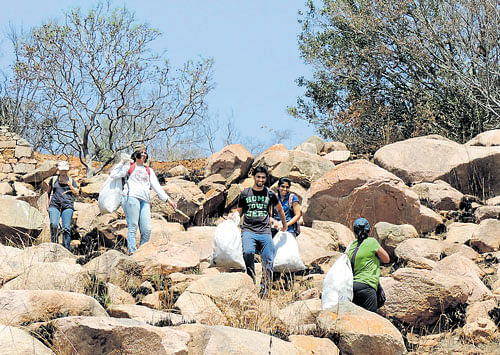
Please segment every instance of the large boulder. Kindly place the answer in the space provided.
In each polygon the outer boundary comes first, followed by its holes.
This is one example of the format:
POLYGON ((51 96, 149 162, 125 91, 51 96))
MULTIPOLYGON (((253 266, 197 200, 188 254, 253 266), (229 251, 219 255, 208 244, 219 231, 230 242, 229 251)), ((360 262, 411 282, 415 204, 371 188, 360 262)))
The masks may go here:
POLYGON ((11 326, 0 326, 0 348, 2 353, 7 354, 13 354, 26 355, 30 354, 45 355, 50 355, 54 354, 52 350, 47 347, 41 342, 32 336, 27 331, 11 326))
POLYGON ((282 354, 293 355, 304 354, 301 350, 291 343, 263 333, 246 329, 234 328, 226 326, 208 326, 196 324, 187 324, 174 328, 190 334, 192 338, 189 344, 189 354, 223 354, 246 355, 277 354, 282 354))
POLYGON ((187 333, 167 327, 154 327, 141 321, 123 318, 74 316, 57 319, 51 322, 54 329, 53 338, 53 348, 57 353, 66 354, 76 353, 81 354, 102 354, 118 352, 128 354, 187 354, 188 350, 187 344, 190 338, 187 333))
POLYGON ((315 181, 327 172, 333 169, 335 165, 329 160, 317 155, 295 150, 289 151, 282 150, 278 151, 274 150, 265 150, 255 161, 253 166, 263 166, 268 167, 272 184, 281 177, 285 176, 291 179, 292 182, 298 183, 307 188, 315 181))
POLYGON ((93 230, 97 225, 98 219, 97 217, 101 211, 96 203, 90 203, 74 202, 74 213, 73 217, 76 221, 76 230, 78 234, 82 237, 93 230))
POLYGON ((483 147, 479 146, 462 145, 439 136, 433 135, 422 137, 413 138, 384 146, 375 153, 374 160, 376 164, 400 177, 405 183, 410 184, 421 182, 432 182, 436 180, 444 180, 462 193, 492 196, 498 195, 500 191, 500 175, 490 173, 500 169, 500 146, 483 147))
POLYGON ((89 279, 82 273, 82 266, 75 264, 70 264, 63 262, 50 262, 44 263, 34 262, 29 266, 18 276, 5 284, 2 289, 7 290, 54 290, 84 293, 85 287, 89 279))
POLYGON ((412 186, 410 189, 417 193, 421 202, 429 204, 434 208, 440 210, 457 210, 464 195, 459 191, 455 189, 447 183, 441 180, 437 180, 432 183, 418 183, 412 186))
POLYGON ((450 308, 466 302, 471 292, 466 280, 463 277, 445 274, 439 272, 420 269, 406 268, 400 268, 387 278, 383 277, 380 280, 386 294, 387 299, 385 305, 378 310, 383 315, 387 317, 393 317, 406 323, 413 324, 426 325, 434 323, 440 316, 445 311, 450 308))
POLYGON ((318 154, 323 150, 325 143, 322 138, 321 138, 318 136, 312 135, 314 136, 311 136, 304 141, 304 143, 310 143, 314 145, 316 149, 315 153, 318 154))
POLYGON ((466 283, 470 286, 472 293, 469 295, 468 302, 473 302, 478 301, 484 298, 492 297, 492 293, 481 280, 481 277, 484 276, 484 272, 471 260, 466 257, 459 254, 453 254, 444 258, 437 263, 433 270, 439 273, 462 277, 466 283))
POLYGON ((417 258, 425 258, 434 261, 439 261, 442 253, 447 244, 445 242, 438 240, 423 238, 411 238, 402 241, 394 250, 394 254, 399 260, 404 261, 411 261, 417 258))
MULTIPOLYGON (((194 218, 202 209, 203 203, 205 199, 205 196, 198 186, 193 182, 180 179, 172 179, 162 188, 170 197, 176 201, 179 210, 189 217, 194 218)), ((156 196, 156 193, 151 192, 151 207, 152 212, 165 213, 166 209, 166 203, 160 203, 161 200, 156 196)))
POLYGON ((42 163, 33 171, 23 176, 23 181, 29 183, 40 183, 47 178, 56 174, 57 170, 57 161, 46 160, 42 163))
POLYGON ((485 147, 492 146, 500 146, 500 129, 493 129, 495 130, 491 130, 483 132, 479 134, 466 143, 465 144, 469 146, 481 146, 485 147))
POLYGON ((431 232, 443 221, 441 217, 420 204, 417 194, 410 190, 400 178, 366 160, 356 160, 341 164, 324 175, 312 184, 308 191, 302 207, 305 225, 310 225, 313 220, 329 220, 350 226, 357 217, 362 216, 366 218, 373 224, 379 221, 384 221, 395 224, 411 224, 420 232, 431 232))
POLYGON ((94 276, 100 281, 104 283, 109 282, 124 289, 140 285, 141 281, 140 282, 143 267, 136 262, 132 257, 125 255, 118 251, 114 250, 108 250, 107 252, 93 259, 83 266, 83 271, 90 275, 94 276))
POLYGON ((215 174, 221 174, 226 180, 226 184, 232 184, 241 178, 246 176, 253 162, 253 157, 249 151, 240 144, 234 144, 225 147, 220 151, 213 154, 208 158, 205 167, 205 177, 215 174))
POLYGON ((325 142, 322 150, 321 153, 327 154, 333 151, 346 151, 348 150, 346 145, 344 143, 340 142, 325 142))
POLYGON ((482 253, 486 252, 490 252, 499 250, 500 244, 500 221, 495 219, 486 219, 480 222, 479 227, 473 234, 470 243, 471 246, 476 248, 482 253))
POLYGON ((500 206, 492 206, 486 205, 488 206, 481 206, 475 209, 474 214, 474 215, 476 222, 480 222, 486 219, 500 219, 500 206))
POLYGON ((314 220, 311 227, 315 230, 320 230, 328 233, 332 236, 334 240, 338 241, 338 245, 344 249, 354 240, 356 239, 354 232, 343 224, 335 222, 314 220))
POLYGON ((325 338, 319 338, 311 336, 305 335, 290 335, 289 338, 290 342, 305 352, 305 354, 318 354, 339 355, 340 353, 338 348, 332 340, 325 338))
POLYGON ((81 192, 82 196, 91 197, 97 197, 107 179, 109 178, 109 175, 105 174, 100 174, 94 176, 90 178, 85 178, 81 183, 81 192))
POLYGON ((296 240, 299 248, 299 252, 303 262, 306 266, 310 266, 313 264, 321 264, 327 262, 338 254, 338 240, 331 233, 306 227, 301 227, 301 233, 296 240))
POLYGON ((7 290, 1 289, 0 292, 0 324, 19 326, 36 322, 43 322, 63 316, 74 316, 78 315, 89 316, 106 317, 107 313, 104 309, 94 298, 80 293, 49 290, 7 290))
POLYGON ((338 307, 325 310, 320 313, 316 320, 318 327, 326 332, 329 338, 332 336, 340 339, 337 345, 342 354, 363 354, 371 352, 377 354, 405 354, 406 350, 401 333, 397 329, 390 321, 373 312, 368 311, 350 302, 345 301, 339 303, 338 307))
POLYGON ((3 196, 0 196, 0 203, 2 206, 2 213, 0 213, 0 243, 5 244, 10 243, 24 245, 29 244, 41 233, 43 226, 43 217, 39 211, 31 206, 26 202, 3 196))
POLYGON ((344 151, 333 151, 323 156, 325 158, 331 161, 335 164, 339 164, 344 162, 348 160, 350 157, 350 151, 346 150, 344 151))
POLYGON ((226 325, 226 317, 208 295, 193 293, 185 290, 175 302, 174 306, 179 309, 183 316, 189 319, 194 319, 196 322, 209 325, 226 325))
POLYGON ((163 323, 165 325, 178 325, 188 322, 183 316, 177 314, 155 310, 141 305, 125 304, 120 305, 113 305, 108 308, 109 315, 115 318, 128 318, 145 322, 151 325, 158 326, 163 323))
POLYGON ((279 318, 285 325, 289 333, 302 333, 315 324, 316 317, 321 312, 322 308, 320 299, 310 299, 306 300, 302 300, 294 302, 283 309, 279 311, 279 318))
POLYGON ((391 257, 395 257, 394 251, 399 244, 404 241, 411 238, 418 238, 418 233, 415 228, 411 225, 407 224, 401 225, 397 225, 385 222, 378 222, 374 227, 375 235, 381 244, 391 257))
POLYGON ((471 240, 472 236, 479 226, 473 223, 467 223, 455 222, 448 226, 448 229, 446 237, 446 241, 451 243, 455 243, 464 244, 471 240))

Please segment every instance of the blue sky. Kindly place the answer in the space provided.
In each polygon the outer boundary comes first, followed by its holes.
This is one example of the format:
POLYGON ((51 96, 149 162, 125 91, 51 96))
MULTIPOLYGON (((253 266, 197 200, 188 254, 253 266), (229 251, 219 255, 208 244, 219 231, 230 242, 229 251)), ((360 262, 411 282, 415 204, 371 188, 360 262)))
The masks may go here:
MULTIPOLYGON (((196 59, 200 57, 212 57, 215 61, 214 73, 215 89, 208 98, 210 114, 223 120, 234 117, 236 127, 242 136, 263 143, 270 143, 273 139, 273 131, 291 129, 291 138, 283 142, 288 148, 292 148, 314 134, 314 128, 301 121, 287 115, 286 107, 295 104, 297 96, 302 95, 302 90, 295 83, 296 78, 310 71, 299 57, 297 38, 300 31, 297 12, 304 7, 305 0, 250 1, 246 0, 163 0, 124 0, 112 2, 116 6, 125 5, 130 10, 134 11, 138 20, 159 29, 164 35, 154 43, 157 50, 166 49, 168 57, 174 67, 178 67, 188 59, 196 59)), ((76 6, 87 8, 96 2, 65 0, 24 1, 20 0, 3 3, 0 15, 1 34, 0 65, 4 68, 10 60, 11 51, 8 41, 3 38, 11 22, 17 29, 22 26, 26 29, 38 25, 51 18, 62 18, 63 11, 76 6)), ((222 148, 222 142, 218 142, 217 149, 222 148)))

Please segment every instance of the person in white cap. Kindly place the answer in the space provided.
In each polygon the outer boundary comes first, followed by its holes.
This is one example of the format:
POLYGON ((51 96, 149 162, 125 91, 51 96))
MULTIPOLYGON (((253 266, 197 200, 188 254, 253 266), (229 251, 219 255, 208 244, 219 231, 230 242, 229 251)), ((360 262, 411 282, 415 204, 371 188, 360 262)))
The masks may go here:
POLYGON ((53 176, 43 182, 42 187, 48 194, 47 210, 48 210, 50 222, 51 242, 58 243, 58 237, 59 221, 61 218, 62 224, 62 232, 63 246, 70 251, 71 233, 71 222, 74 210, 74 197, 79 194, 79 187, 75 181, 68 176, 69 166, 68 161, 60 161, 57 165, 58 175, 53 176))
POLYGON ((135 147, 130 159, 122 159, 113 169, 110 173, 110 178, 115 179, 120 178, 124 178, 124 185, 121 203, 125 213, 127 222, 127 243, 129 255, 132 255, 137 250, 136 241, 137 228, 139 228, 141 236, 140 242, 140 246, 149 241, 151 231, 150 192, 151 187, 157 193, 160 199, 169 203, 172 208, 177 209, 177 205, 175 201, 170 198, 161 187, 159 183, 156 175, 152 168, 143 164, 148 161, 148 156, 145 145, 140 144, 135 147))

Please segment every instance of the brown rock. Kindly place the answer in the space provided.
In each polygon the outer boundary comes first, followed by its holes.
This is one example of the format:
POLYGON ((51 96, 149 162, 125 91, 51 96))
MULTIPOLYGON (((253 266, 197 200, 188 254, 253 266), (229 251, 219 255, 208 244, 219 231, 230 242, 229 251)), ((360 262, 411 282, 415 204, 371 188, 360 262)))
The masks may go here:
POLYGON ((253 157, 247 149, 240 144, 234 144, 224 147, 222 150, 211 155, 207 160, 205 168, 205 177, 215 174, 219 174, 225 177, 227 184, 231 184, 243 177, 246 176, 253 162, 253 157))
POLYGON ((497 302, 493 299, 489 299, 487 300, 473 303, 469 305, 466 310, 466 323, 472 323, 481 318, 489 318, 488 312, 489 312, 497 306, 497 302))
POLYGON ((31 158, 33 155, 33 151, 31 147, 29 146, 21 146, 17 145, 15 149, 15 153, 14 153, 16 158, 21 158, 26 157, 31 158))
POLYGON ((215 174, 207 177, 202 180, 198 183, 198 187, 200 188, 203 193, 205 193, 211 189, 218 185, 225 185, 226 183, 226 179, 220 174, 215 174))
POLYGON ((308 191, 303 204, 304 222, 307 226, 314 220, 330 220, 350 226, 357 217, 364 216, 373 224, 377 221, 384 221, 395 224, 411 224, 420 232, 426 232, 433 231, 442 221, 440 216, 422 208, 416 194, 406 187, 402 180, 390 173, 365 160, 356 160, 341 164, 326 174, 313 184, 308 191))
POLYGON ((304 142, 294 148, 294 150, 299 151, 305 152, 311 154, 317 154, 317 150, 316 146, 312 143, 306 142, 304 142))
POLYGON ((2 326, 0 329, 0 349, 5 354, 24 354, 51 355, 54 353, 38 340, 32 336, 27 331, 11 326, 2 326))
POLYGON ((57 353, 66 354, 74 353, 81 354, 104 354, 119 351, 126 354, 187 354, 187 346, 190 336, 186 333, 166 327, 154 327, 143 322, 126 318, 94 317, 82 317, 78 316, 57 319, 52 322, 54 327, 53 348, 57 353))
POLYGON ((408 239, 413 238, 418 238, 418 233, 413 226, 408 224, 398 225, 393 224, 385 222, 377 222, 374 227, 375 235, 378 240, 391 257, 395 257, 394 251, 399 244, 408 239))
POLYGON ((486 201, 487 205, 493 206, 497 206, 500 205, 500 196, 496 196, 496 197, 491 198, 486 201))
POLYGON ((484 219, 480 224, 478 229, 474 232, 470 242, 470 245, 477 248, 482 253, 486 252, 497 251, 500 246, 500 221, 495 219, 484 219))
POLYGON ((314 220, 312 223, 312 229, 319 230, 326 232, 330 234, 334 240, 338 241, 338 245, 345 249, 352 241, 356 239, 355 235, 351 229, 340 223, 335 222, 314 220))
POLYGON ((108 282, 107 284, 106 282, 107 292, 107 297, 109 298, 110 306, 124 305, 124 304, 128 305, 129 304, 135 304, 135 300, 134 297, 120 288, 120 287, 108 282))
POLYGON ((434 323, 440 316, 444 309, 466 302, 471 291, 468 285, 462 277, 439 273, 440 272, 419 269, 405 268, 400 268, 391 275, 393 277, 382 277, 380 281, 385 291, 387 299, 385 305, 378 311, 384 316, 390 316, 407 323, 424 325, 434 323))
POLYGON ((290 335, 289 338, 290 342, 302 350, 304 354, 308 355, 321 354, 338 355, 340 354, 339 350, 335 344, 331 340, 324 338, 319 338, 311 336, 303 335, 290 335))
POLYGON ((39 211, 31 206, 26 202, 13 199, 6 196, 0 196, 0 203, 2 206, 2 213, 0 213, 0 243, 6 244, 8 243, 26 245, 31 243, 40 233, 42 229, 43 218, 39 211))
POLYGON ((182 165, 178 165, 172 168, 168 171, 171 176, 184 176, 189 174, 189 172, 187 168, 182 165))
POLYGON ((481 277, 485 275, 482 270, 471 260, 459 254, 455 254, 448 256, 438 262, 436 266, 433 270, 444 274, 455 276, 461 276, 470 287, 472 292, 469 296, 467 301, 472 302, 477 301, 488 297, 492 297, 492 293, 484 284, 481 280, 481 277))
POLYGON ((306 328, 311 325, 314 325, 317 315, 321 312, 322 308, 320 299, 310 299, 302 301, 297 301, 289 305, 285 308, 279 311, 279 318, 285 325, 290 333, 303 333, 306 328))
POLYGON ((210 325, 222 325, 226 324, 226 318, 219 308, 215 304, 210 297, 202 294, 192 293, 188 291, 184 291, 180 296, 175 303, 175 307, 179 308, 183 316, 189 319, 193 319, 200 323, 210 325))
POLYGON ((83 266, 83 271, 90 275, 94 276, 100 281, 104 283, 109 282, 124 289, 140 285, 143 267, 137 263, 138 262, 131 257, 127 256, 116 250, 108 250, 103 254, 91 260, 83 266))
POLYGON ((300 255, 304 264, 309 267, 313 263, 321 264, 328 261, 337 254, 338 248, 338 242, 330 233, 306 227, 301 227, 301 233, 297 239, 300 255))
POLYGON ((378 150, 375 154, 374 159, 376 164, 390 171, 401 178, 408 184, 420 182, 432 182, 436 180, 444 180, 461 192, 469 194, 480 193, 493 196, 500 193, 500 176, 489 172, 500 169, 500 147, 496 146, 489 147, 462 145, 451 141, 439 136, 430 136, 413 138, 387 145, 378 150), (482 181, 481 186, 476 185, 476 181, 482 181))
POLYGON ((472 323, 466 324, 462 329, 461 335, 469 342, 475 344, 485 343, 489 343, 493 341, 498 335, 497 327, 494 322, 490 319, 486 318, 479 318, 472 323))
POLYGON ((492 146, 499 146, 500 144, 500 129, 493 129, 495 130, 491 130, 483 132, 479 134, 466 143, 465 144, 469 146, 481 146, 485 147, 492 146))
POLYGON ((62 262, 51 262, 43 263, 33 262, 33 264, 26 268, 24 272, 4 285, 2 290, 56 290, 63 291, 84 293, 85 286, 88 280, 81 271, 81 266, 76 264, 70 264, 62 262))
POLYGON ((128 318, 144 322, 151 325, 157 326, 162 323, 165 325, 178 325, 186 323, 187 321, 184 317, 177 314, 155 310, 149 308, 144 306, 129 304, 124 304, 120 305, 113 305, 108 308, 109 315, 116 318, 128 318))
POLYGON ((71 316, 80 315, 89 316, 106 317, 107 313, 104 309, 94 298, 80 293, 49 290, 2 290, 0 292, 0 319, 0 323, 6 325, 20 326, 24 324, 36 322, 43 322, 63 316, 71 316))
POLYGON ((325 142, 325 143, 321 152, 327 154, 333 151, 346 151, 348 150, 345 144, 341 142, 325 142))
POLYGON ((464 244, 471 240, 472 236, 479 226, 473 223, 467 223, 453 222, 448 228, 446 239, 447 242, 454 243, 464 244))
POLYGON ((418 257, 423 257, 435 261, 439 261, 442 253, 446 245, 443 241, 423 238, 411 238, 403 241, 395 248, 394 253, 399 259, 409 261, 407 260, 412 260, 418 257))
POLYGON ((81 183, 81 195, 87 197, 97 197, 103 186, 105 182, 109 177, 109 175, 105 174, 94 175, 93 177, 84 179, 81 183))
POLYGON ((404 354, 406 350, 401 334, 393 324, 388 320, 373 312, 368 311, 349 302, 341 302, 338 307, 322 311, 317 318, 317 324, 319 328, 324 330, 330 335, 337 336, 339 339, 338 347, 342 353, 351 354, 364 354, 369 349, 377 354, 404 354))
POLYGON ((56 174, 57 170, 57 161, 47 160, 40 164, 34 171, 23 176, 23 181, 29 183, 39 183, 47 178, 56 174))
POLYGON ((333 151, 323 156, 325 158, 331 161, 335 164, 339 164, 344 162, 348 160, 350 157, 350 151, 346 150, 344 151, 333 151))
POLYGON ((500 206, 482 206, 475 209, 474 214, 475 217, 477 222, 480 222, 486 219, 500 219, 500 206))
POLYGON ((459 191, 455 189, 447 183, 441 180, 437 180, 432 183, 419 183, 412 186, 411 189, 418 194, 420 201, 428 203, 436 209, 441 210, 458 210, 461 201, 464 195, 459 191))

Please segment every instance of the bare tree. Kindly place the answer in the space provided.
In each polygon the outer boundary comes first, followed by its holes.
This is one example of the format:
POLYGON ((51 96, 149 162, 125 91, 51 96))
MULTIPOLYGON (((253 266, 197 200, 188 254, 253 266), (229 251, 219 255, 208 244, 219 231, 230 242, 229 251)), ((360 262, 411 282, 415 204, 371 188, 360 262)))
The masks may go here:
POLYGON ((178 132, 203 115, 206 109, 205 97, 212 88, 212 60, 189 61, 180 69, 175 71, 170 68, 163 52, 158 54, 151 51, 150 44, 161 35, 157 30, 136 21, 133 14, 125 8, 112 9, 109 4, 99 4, 84 15, 77 8, 66 13, 62 24, 52 21, 33 29, 29 35, 16 39, 17 56, 15 66, 15 79, 30 92, 29 111, 34 122, 50 137, 50 141, 41 143, 46 150, 77 152, 90 177, 95 172, 91 163, 96 160, 102 162, 96 173, 112 161, 116 153, 126 150, 139 142, 149 142, 156 139, 167 141, 172 137, 172 132, 178 132))

